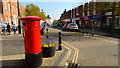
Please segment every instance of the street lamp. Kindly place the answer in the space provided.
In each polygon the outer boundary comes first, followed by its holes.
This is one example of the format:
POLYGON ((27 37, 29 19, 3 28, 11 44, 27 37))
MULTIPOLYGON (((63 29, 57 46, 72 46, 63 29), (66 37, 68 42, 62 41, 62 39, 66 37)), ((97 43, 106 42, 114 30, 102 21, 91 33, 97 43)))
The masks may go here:
POLYGON ((21 30, 20 19, 20 9, 19 4, 19 0, 17 0, 18 10, 18 33, 21 34, 21 30))

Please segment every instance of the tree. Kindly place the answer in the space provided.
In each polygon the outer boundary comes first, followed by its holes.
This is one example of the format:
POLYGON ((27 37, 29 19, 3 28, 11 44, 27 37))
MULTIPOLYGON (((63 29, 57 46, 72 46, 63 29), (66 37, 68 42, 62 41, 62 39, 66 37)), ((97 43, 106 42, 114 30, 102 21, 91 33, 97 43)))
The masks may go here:
POLYGON ((47 18, 44 12, 42 12, 44 11, 40 12, 40 8, 39 7, 34 5, 35 4, 28 4, 27 6, 26 4, 25 15, 26 16, 36 16, 40 17, 44 20, 48 19, 47 18))
POLYGON ((26 16, 39 16, 40 15, 40 11, 39 7, 38 7, 33 4, 28 4, 27 6, 26 4, 25 15, 26 16))
POLYGON ((48 19, 47 18, 44 12, 41 12, 39 16, 40 17, 44 20, 48 19))
POLYGON ((57 24, 57 20, 55 20, 54 19, 53 24, 57 24))

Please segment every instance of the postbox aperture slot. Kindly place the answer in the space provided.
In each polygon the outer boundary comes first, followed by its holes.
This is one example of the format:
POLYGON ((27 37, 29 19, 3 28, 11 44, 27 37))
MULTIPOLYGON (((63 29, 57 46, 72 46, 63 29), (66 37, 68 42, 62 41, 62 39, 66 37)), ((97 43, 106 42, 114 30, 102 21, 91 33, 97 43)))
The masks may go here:
POLYGON ((39 23, 36 21, 35 21, 33 26, 35 27, 39 27, 39 23))

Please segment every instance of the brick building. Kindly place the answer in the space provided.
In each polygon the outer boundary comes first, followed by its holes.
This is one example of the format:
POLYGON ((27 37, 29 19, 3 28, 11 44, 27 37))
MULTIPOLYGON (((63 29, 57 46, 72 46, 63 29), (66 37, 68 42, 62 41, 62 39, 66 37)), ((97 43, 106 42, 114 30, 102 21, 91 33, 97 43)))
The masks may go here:
POLYGON ((24 17, 25 15, 25 7, 24 7, 20 4, 19 3, 20 13, 20 17, 24 17))
POLYGON ((1 9, 0 13, 1 13, 0 17, 2 22, 5 22, 11 24, 9 25, 16 24, 17 26, 18 22, 18 5, 17 1, 13 0, 15 1, 11 0, 1 0, 0 3, 1 8, 0 11, 1 9))
POLYGON ((79 5, 81 6, 78 6, 78 11, 80 18, 82 17, 83 9, 83 5, 79 5))

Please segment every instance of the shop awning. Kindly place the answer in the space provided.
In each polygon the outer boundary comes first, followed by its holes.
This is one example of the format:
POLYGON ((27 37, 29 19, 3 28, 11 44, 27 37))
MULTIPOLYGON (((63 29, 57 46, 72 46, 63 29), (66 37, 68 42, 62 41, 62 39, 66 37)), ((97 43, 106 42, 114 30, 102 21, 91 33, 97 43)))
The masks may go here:
POLYGON ((91 15, 93 16, 87 16, 91 19, 101 19, 101 15, 91 15))
POLYGON ((60 20, 61 22, 68 23, 70 21, 64 20, 60 20))
POLYGON ((80 20, 92 20, 87 16, 80 18, 80 20))

